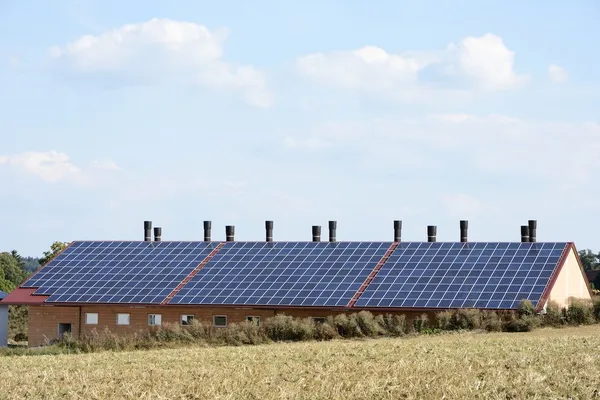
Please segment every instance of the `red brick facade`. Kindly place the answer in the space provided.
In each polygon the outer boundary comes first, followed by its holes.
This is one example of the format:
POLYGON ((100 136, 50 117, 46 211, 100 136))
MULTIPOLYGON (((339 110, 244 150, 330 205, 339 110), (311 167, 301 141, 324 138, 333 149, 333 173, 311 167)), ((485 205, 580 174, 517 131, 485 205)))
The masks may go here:
MULTIPOLYGON (((245 321, 248 316, 258 316, 263 319, 282 313, 296 317, 324 317, 341 313, 340 311, 322 310, 304 310, 298 309, 274 310, 238 308, 171 307, 109 306, 71 306, 67 307, 59 306, 29 306, 29 346, 42 346, 59 336, 59 324, 71 324, 71 331, 74 337, 91 333, 94 329, 99 332, 107 328, 112 332, 119 334, 129 334, 149 328, 148 321, 148 314, 161 314, 162 324, 169 323, 180 323, 181 315, 193 315, 195 319, 213 324, 213 316, 227 316, 228 323, 245 321), (129 325, 117 325, 117 313, 129 314, 129 325), (86 323, 86 313, 98 313, 98 323, 91 325, 86 323)), ((404 313, 410 318, 416 316, 418 313, 404 313)))

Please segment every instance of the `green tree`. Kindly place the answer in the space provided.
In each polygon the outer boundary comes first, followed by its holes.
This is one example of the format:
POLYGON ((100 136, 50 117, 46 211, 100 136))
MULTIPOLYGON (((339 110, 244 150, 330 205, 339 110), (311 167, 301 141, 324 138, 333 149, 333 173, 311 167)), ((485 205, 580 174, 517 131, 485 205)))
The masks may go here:
POLYGON ((17 262, 21 268, 22 269, 24 269, 25 264, 24 263, 23 257, 16 251, 18 250, 12 250, 10 254, 17 262))
POLYGON ((15 286, 17 286, 23 282, 27 277, 27 273, 25 272, 11 253, 4 252, 0 254, 0 268, 3 272, 3 279, 11 283, 15 286))
POLYGON ((594 253, 589 249, 579 250, 579 255, 583 265, 585 271, 600 269, 599 255, 594 253))
POLYGON ((39 261, 39 265, 44 265, 48 263, 49 262, 67 247, 70 243, 66 242, 55 241, 51 246, 49 251, 45 251, 44 253, 44 257, 42 257, 39 261))

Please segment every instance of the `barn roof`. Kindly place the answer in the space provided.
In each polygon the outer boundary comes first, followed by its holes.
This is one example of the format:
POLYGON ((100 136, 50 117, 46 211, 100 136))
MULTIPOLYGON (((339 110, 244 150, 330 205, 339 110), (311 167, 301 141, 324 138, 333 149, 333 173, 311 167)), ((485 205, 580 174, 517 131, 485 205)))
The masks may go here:
POLYGON ((440 242, 277 242, 75 241, 4 300, 11 303, 173 305, 216 306, 247 306, 271 308, 304 307, 379 309, 437 309, 473 307, 491 309, 515 309, 522 299, 529 299, 539 307, 547 296, 565 258, 574 245, 567 242, 480 242, 462 243, 440 242))

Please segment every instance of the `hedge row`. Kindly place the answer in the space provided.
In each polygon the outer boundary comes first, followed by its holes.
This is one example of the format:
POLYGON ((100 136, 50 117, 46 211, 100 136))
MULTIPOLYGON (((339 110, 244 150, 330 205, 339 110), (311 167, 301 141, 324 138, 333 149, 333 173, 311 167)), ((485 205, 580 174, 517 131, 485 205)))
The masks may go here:
POLYGON ((259 325, 252 322, 233 323, 224 328, 215 328, 198 320, 184 328, 177 324, 166 324, 154 330, 143 331, 127 336, 119 336, 108 331, 96 332, 80 339, 67 336, 56 343, 58 347, 69 352, 91 352, 105 350, 128 350, 173 347, 189 344, 212 345, 252 345, 286 341, 305 341, 312 340, 323 341, 341 338, 350 338, 395 337, 409 335, 439 333, 446 331, 463 331, 482 330, 490 332, 526 332, 542 326, 560 327, 570 325, 592 324, 600 322, 600 301, 592 302, 574 301, 566 311, 555 304, 549 304, 544 314, 536 314, 531 302, 523 301, 516 312, 499 312, 474 309, 465 309, 438 312, 432 320, 425 314, 408 322, 404 315, 374 315, 366 311, 350 314, 341 314, 326 318, 325 322, 316 322, 309 318, 300 319, 285 315, 279 315, 265 320, 259 325))

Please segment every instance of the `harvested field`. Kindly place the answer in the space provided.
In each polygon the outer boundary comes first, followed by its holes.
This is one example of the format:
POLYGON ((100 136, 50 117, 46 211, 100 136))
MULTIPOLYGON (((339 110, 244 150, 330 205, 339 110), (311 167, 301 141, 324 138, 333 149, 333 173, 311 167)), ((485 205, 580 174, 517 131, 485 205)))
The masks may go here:
POLYGON ((70 398, 93 399, 322 399, 451 399, 474 398, 488 399, 551 398, 600 398, 600 325, 560 329, 542 329, 529 333, 466 333, 393 339, 353 340, 325 342, 307 342, 253 346, 173 349, 114 353, 110 352, 74 355, 0 357, 0 399, 42 398, 47 399, 70 398))

